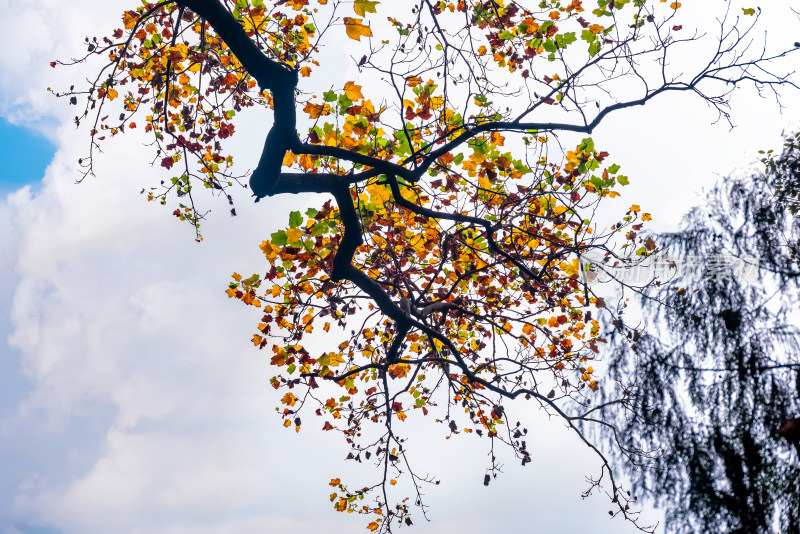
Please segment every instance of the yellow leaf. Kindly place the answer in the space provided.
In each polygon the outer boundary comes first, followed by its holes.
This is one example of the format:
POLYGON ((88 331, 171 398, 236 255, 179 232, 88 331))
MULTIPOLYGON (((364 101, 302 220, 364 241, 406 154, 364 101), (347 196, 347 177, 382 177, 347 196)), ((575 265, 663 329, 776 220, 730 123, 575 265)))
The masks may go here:
POLYGON ((281 400, 281 402, 290 406, 294 406, 296 403, 297 399, 291 392, 287 392, 281 400))
POLYGON ((370 196, 370 200, 375 204, 379 206, 383 204, 392 198, 391 192, 389 188, 378 184, 372 184, 367 187, 367 191, 370 196))
POLYGON ((329 483, 330 486, 335 486, 339 485, 341 481, 340 480, 339 478, 333 478, 329 483))
POLYGON ((376 13, 375 6, 381 2, 376 1, 366 0, 355 0, 354 5, 354 9, 355 13, 361 16, 364 16, 366 12, 376 13))
POLYGON ((652 219, 651 214, 647 213, 643 213, 641 219, 642 217, 642 221, 651 221, 652 219))
POLYGON ((361 92, 361 86, 357 85, 353 81, 349 81, 345 83, 344 88, 345 95, 352 101, 363 99, 363 95, 361 92))
POLYGON ((300 73, 302 77, 309 77, 311 73, 311 69, 309 67, 305 66, 300 69, 300 73))
POLYGON ((287 420, 284 421, 283 426, 285 427, 289 427, 291 425, 291 421, 287 419, 287 420))
POLYGON ((330 361, 329 366, 335 367, 343 363, 344 363, 344 361, 341 355, 337 353, 330 353, 329 356, 330 357, 330 361))
POLYGON ((237 282, 241 281, 242 278, 241 275, 235 272, 232 274, 232 278, 237 282))
POLYGON ((487 50, 486 46, 481 45, 478 49, 478 53, 479 55, 483 55, 486 54, 487 50))
POLYGON ((290 151, 286 151, 282 164, 284 166, 290 166, 296 162, 297 160, 296 155, 292 152, 290 151))
POLYGON ((179 77, 179 83, 183 85, 188 84, 190 80, 190 78, 184 73, 182 73, 179 77))
POLYGON ((254 346, 259 346, 263 340, 263 337, 257 334, 255 334, 252 339, 254 346))
POLYGON ((366 527, 371 531, 376 531, 379 526, 377 522, 373 521, 366 527))
POLYGON ((115 89, 111 88, 107 90, 107 95, 109 99, 109 100, 113 100, 118 96, 118 92, 115 89))
POLYGON ((302 230, 298 228, 291 228, 286 230, 285 234, 286 233, 289 243, 293 243, 298 242, 301 238, 303 234, 302 230))
POLYGON ((640 211, 640 206, 638 205, 633 205, 630 207, 630 211, 636 213, 640 211))
POLYGON ((352 39, 359 41, 361 36, 370 37, 373 35, 370 28, 368 26, 361 24, 363 19, 360 19, 348 17, 344 17, 343 21, 346 27, 346 34, 352 39))
POLYGON ((422 79, 420 77, 416 76, 411 76, 413 77, 406 78, 406 84, 410 87, 414 87, 422 83, 422 79))

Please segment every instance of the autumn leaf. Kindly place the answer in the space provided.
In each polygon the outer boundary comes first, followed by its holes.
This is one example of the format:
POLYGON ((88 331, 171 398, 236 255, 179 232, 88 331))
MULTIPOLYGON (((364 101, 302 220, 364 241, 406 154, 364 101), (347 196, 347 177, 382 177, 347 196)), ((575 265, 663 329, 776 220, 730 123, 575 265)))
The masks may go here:
POLYGON ((312 104, 311 102, 307 102, 303 110, 306 113, 313 119, 319 118, 321 116, 328 115, 330 112, 330 104, 312 104))
POLYGON ((376 1, 366 0, 355 0, 354 5, 354 9, 355 13, 361 16, 365 16, 366 12, 376 13, 375 6, 381 2, 376 1))
POLYGON ((363 19, 360 19, 348 17, 344 17, 343 21, 346 27, 346 34, 352 39, 360 41, 361 36, 369 37, 373 35, 371 29, 367 26, 361 23, 363 19))
POLYGON ((347 81, 344 86, 344 93, 350 100, 354 102, 364 98, 361 92, 361 86, 356 84, 351 81, 347 81))
POLYGON ((139 19, 139 14, 134 11, 126 11, 123 15, 122 19, 125 29, 129 30, 133 29, 139 19))
POLYGON ((373 532, 379 528, 379 524, 377 522, 373 521, 367 526, 368 530, 373 531, 373 532))
POLYGON ((299 242, 302 237, 303 233, 302 229, 296 228, 290 228, 285 231, 288 239, 289 243, 295 243, 299 242))
POLYGON ((753 8, 742 8, 743 12, 744 15, 753 16, 755 13, 755 9, 753 8))

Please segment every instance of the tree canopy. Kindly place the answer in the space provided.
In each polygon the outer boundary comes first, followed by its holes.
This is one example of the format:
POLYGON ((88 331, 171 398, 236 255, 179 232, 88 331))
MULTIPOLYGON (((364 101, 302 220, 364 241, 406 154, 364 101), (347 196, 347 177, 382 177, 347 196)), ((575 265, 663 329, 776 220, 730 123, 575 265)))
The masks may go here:
MULTIPOLYGON (((613 111, 642 105, 664 93, 686 92, 704 100, 727 120, 729 94, 742 83, 773 92, 791 81, 780 63, 791 51, 771 53, 750 44, 761 10, 722 11, 715 41, 698 65, 673 64, 673 58, 703 44, 705 35, 691 30, 678 2, 634 0, 450 1, 421 0, 392 6, 371 0, 169 0, 142 4, 122 13, 122 26, 103 38, 86 38, 87 56, 53 65, 95 60, 102 63, 90 85, 56 93, 80 108, 75 124, 90 124, 90 151, 80 162, 88 176, 101 143, 139 127, 152 136, 155 161, 172 176, 142 191, 148 200, 175 207, 173 215, 193 226, 199 241, 207 194, 235 207, 231 187, 249 187, 256 200, 281 194, 320 193, 328 198, 311 208, 298 202, 286 225, 260 244, 267 262, 264 272, 245 277, 234 272, 227 294, 254 308, 260 318, 251 342, 269 353, 275 372, 270 383, 283 394, 280 412, 287 427, 301 428, 300 411, 321 417, 323 430, 340 433, 350 448, 348 459, 375 462, 381 473, 377 484, 357 487, 333 478, 331 500, 336 510, 368 514, 368 529, 386 531, 394 524, 409 524, 414 503, 425 512, 420 485, 434 480, 414 473, 402 431, 406 417, 429 414, 453 433, 469 433, 510 446, 524 465, 531 460, 523 427, 511 421, 503 404, 522 397, 561 419, 600 457, 602 473, 592 478, 590 490, 604 482, 618 513, 636 520, 608 460, 584 434, 580 423, 610 425, 588 407, 598 389, 595 365, 604 342, 596 315, 605 302, 591 291, 579 266, 588 252, 613 262, 624 254, 643 259, 657 251, 656 243, 639 235, 650 215, 634 203, 610 228, 598 226, 592 218, 603 198, 616 197, 628 179, 589 135, 613 111), (239 172, 234 165, 237 117, 255 105, 270 109, 273 116, 256 169, 239 172), (338 61, 358 74, 339 88, 325 81, 325 61, 338 61), (413 497, 389 498, 401 472, 407 474, 413 497), (331 60, 330 47, 336 35, 350 43, 343 57, 331 60), (564 147, 558 134, 577 135, 574 146, 564 147)), ((492 459, 484 484, 499 470, 492 459)))
MULTIPOLYGON (((625 409, 616 412, 624 447, 649 452, 630 473, 639 490, 654 497, 666 511, 666 529, 672 532, 787 533, 800 531, 798 433, 787 427, 797 423, 800 410, 800 333, 793 318, 798 292, 797 242, 800 225, 772 194, 775 179, 758 176, 726 179, 710 192, 708 203, 693 210, 680 232, 658 236, 671 271, 676 278, 640 299, 645 324, 615 319, 610 376, 624 385, 627 392, 625 409)), ((780 160, 797 156, 789 149, 780 160)))

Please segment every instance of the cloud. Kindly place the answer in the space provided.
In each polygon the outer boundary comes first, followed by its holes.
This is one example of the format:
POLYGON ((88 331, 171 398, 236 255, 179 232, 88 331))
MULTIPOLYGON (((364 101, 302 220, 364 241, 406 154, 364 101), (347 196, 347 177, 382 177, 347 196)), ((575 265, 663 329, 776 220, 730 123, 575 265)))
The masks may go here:
MULTIPOLYGON (((13 289, 13 295, 0 293, 13 324, 8 355, 19 364, 15 399, 5 398, 0 418, 0 452, 11 466, 0 478, 0 532, 34 532, 32 525, 46 525, 65 533, 171 534, 175 533, 348 532, 361 528, 361 519, 331 511, 326 483, 333 476, 351 477, 355 484, 374 481, 370 466, 345 466, 345 446, 337 437, 320 431, 309 413, 300 434, 282 428, 273 410, 278 400, 267 382, 271 373, 264 354, 249 343, 256 317, 223 293, 231 272, 260 272, 264 265, 257 244, 311 197, 290 196, 254 205, 242 194, 235 219, 228 216, 225 202, 210 205, 213 215, 204 228, 205 243, 195 244, 189 227, 178 223, 167 208, 146 203, 138 191, 158 181, 161 171, 146 164, 152 155, 131 137, 110 143, 98 161, 97 177, 75 186, 77 158, 85 152, 86 139, 69 126, 69 109, 41 91, 45 86, 64 87, 82 71, 53 70, 46 64, 53 55, 77 55, 82 33, 113 26, 125 2, 47 1, 13 9, 15 20, 28 20, 0 35, 0 46, 19 53, 0 57, 0 113, 31 125, 60 125, 44 128, 60 148, 37 194, 23 188, 0 204, 0 223, 9 237, 0 240, 0 287, 13 289)), ((503 458, 506 473, 487 488, 480 486, 488 454, 485 443, 468 439, 445 440, 439 427, 429 421, 414 424, 409 444, 421 471, 436 474, 443 484, 427 489, 433 523, 417 522, 416 532, 440 534, 480 530, 629 532, 632 526, 603 520, 608 504, 603 495, 582 502, 578 497, 586 474, 597 473, 597 462, 559 424, 531 414, 528 422, 534 464, 520 469, 513 458, 503 458)), ((659 185, 649 198, 685 204, 685 195, 669 186, 670 170, 648 173, 671 156, 657 147, 630 147, 627 162, 639 158, 642 188, 632 194, 637 200, 659 185)), ((237 165, 243 170, 253 166, 264 137, 264 116, 236 126, 237 165)), ((624 132, 637 122, 633 119, 610 130, 621 163, 626 162, 624 132)), ((10 0, 0 0, 0 13, 12 13, 10 0)))
MULTIPOLYGON (((310 413, 300 435, 281 427, 273 409, 279 401, 267 382, 271 373, 264 355, 249 342, 257 317, 223 293, 231 272, 260 272, 264 263, 256 244, 287 218, 287 211, 306 202, 303 196, 253 204, 241 198, 238 218, 229 217, 222 201, 204 230, 206 241, 196 244, 191 229, 170 215, 170 209, 149 203, 137 192, 161 172, 146 165, 145 150, 130 142, 112 142, 98 162, 98 177, 74 185, 74 160, 85 142, 66 128, 59 133, 59 150, 38 194, 20 190, 6 202, 18 239, 14 245, 16 287, 11 315, 15 329, 10 342, 20 353, 20 366, 31 388, 12 414, 2 419, 3 440, 21 439, 39 445, 23 458, 25 467, 8 499, 14 509, 7 512, 17 524, 50 525, 66 533, 260 532, 348 532, 361 527, 362 519, 334 513, 327 501, 327 480, 340 475, 357 485, 374 483, 376 472, 371 467, 343 465, 345 446, 338 436, 322 432, 310 413)), ((443 485, 427 489, 435 522, 419 524, 419 532, 457 532, 471 524, 524 526, 534 510, 541 524, 592 525, 607 504, 603 495, 584 505, 577 500, 585 475, 597 465, 573 439, 560 434, 560 425, 535 419, 534 464, 522 470, 510 457, 506 475, 488 489, 481 487, 487 444, 476 440, 446 441, 439 426, 430 421, 417 423, 409 443, 421 470, 440 476, 443 485), (568 510, 576 506, 586 513, 570 518, 568 510), (463 502, 481 503, 465 510, 463 502)), ((243 127, 244 151, 260 145, 258 134, 243 127)))

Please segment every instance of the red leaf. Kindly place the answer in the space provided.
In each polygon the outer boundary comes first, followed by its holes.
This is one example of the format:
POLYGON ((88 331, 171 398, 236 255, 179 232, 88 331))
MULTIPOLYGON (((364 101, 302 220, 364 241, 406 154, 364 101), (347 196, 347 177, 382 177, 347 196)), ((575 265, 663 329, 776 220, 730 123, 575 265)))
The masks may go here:
POLYGON ((412 120, 414 119, 416 115, 410 106, 406 108, 405 115, 406 120, 412 120))
POLYGON ((167 157, 166 157, 161 160, 161 166, 166 168, 167 169, 171 169, 172 165, 173 166, 174 162, 173 158, 171 156, 167 157))
POLYGON ((682 29, 682 25, 676 25, 672 27, 673 32, 674 31, 680 31, 682 29))

